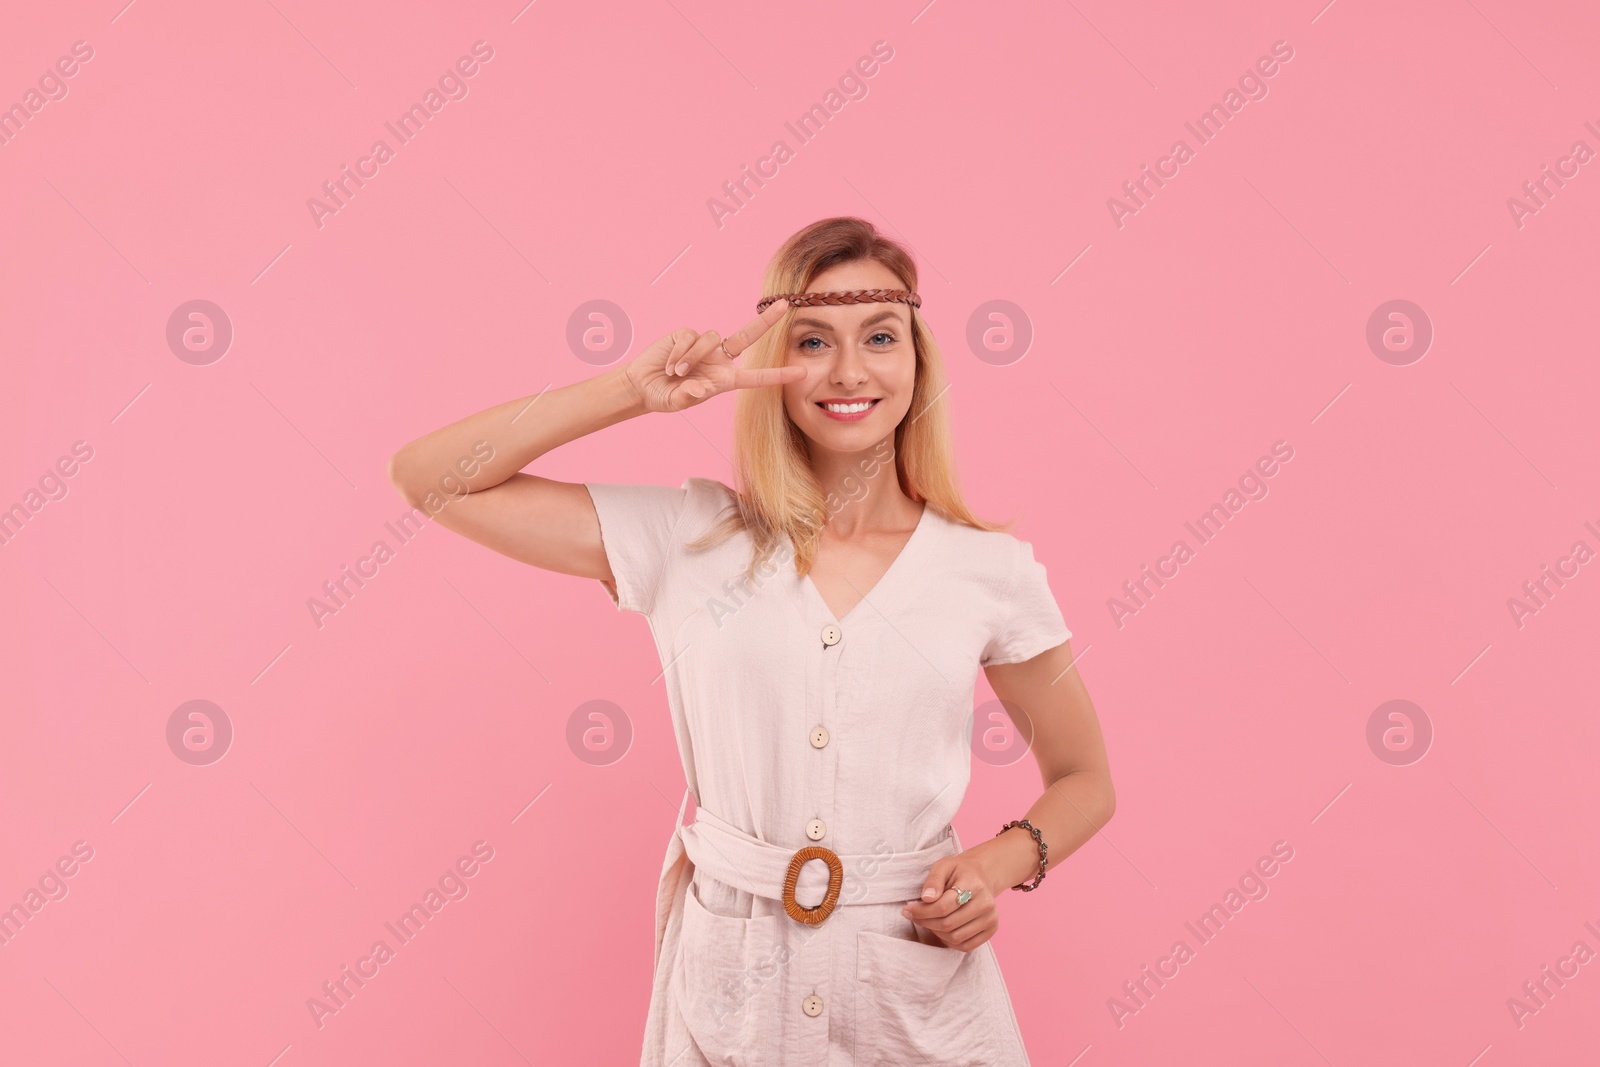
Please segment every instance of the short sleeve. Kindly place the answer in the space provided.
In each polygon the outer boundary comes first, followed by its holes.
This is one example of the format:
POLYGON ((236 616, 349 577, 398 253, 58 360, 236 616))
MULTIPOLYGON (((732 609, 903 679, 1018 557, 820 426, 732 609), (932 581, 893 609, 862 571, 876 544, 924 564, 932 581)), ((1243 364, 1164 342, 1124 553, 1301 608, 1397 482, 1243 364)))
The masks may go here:
POLYGON ((675 532, 684 515, 690 486, 687 480, 682 487, 637 484, 583 483, 591 496, 600 524, 603 547, 616 583, 600 581, 619 610, 648 614, 653 610, 657 593, 673 545, 675 532))
POLYGON ((1016 540, 1013 546, 1015 553, 1012 575, 1002 608, 1002 622, 983 652, 980 663, 984 666, 1025 661, 1070 639, 1071 635, 1049 585, 1045 565, 1036 560, 1030 543, 1016 540))

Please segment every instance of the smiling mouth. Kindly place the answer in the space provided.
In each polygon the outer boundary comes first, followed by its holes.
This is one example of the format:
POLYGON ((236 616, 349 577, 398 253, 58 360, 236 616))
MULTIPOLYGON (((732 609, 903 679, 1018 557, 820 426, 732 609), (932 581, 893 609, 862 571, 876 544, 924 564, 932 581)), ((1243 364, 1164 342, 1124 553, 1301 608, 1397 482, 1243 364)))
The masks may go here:
POLYGON ((867 412, 879 402, 881 398, 848 402, 817 402, 818 406, 831 413, 840 415, 859 414, 867 412))

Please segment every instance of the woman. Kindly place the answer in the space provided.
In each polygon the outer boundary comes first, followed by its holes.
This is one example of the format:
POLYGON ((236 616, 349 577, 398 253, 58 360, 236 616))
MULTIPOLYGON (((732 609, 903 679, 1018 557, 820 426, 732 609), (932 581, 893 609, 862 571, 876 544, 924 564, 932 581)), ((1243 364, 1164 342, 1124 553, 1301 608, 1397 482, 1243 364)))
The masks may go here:
POLYGON ((914 294, 918 273, 906 251, 859 218, 833 218, 795 233, 767 267, 765 311, 729 338, 682 328, 651 344, 628 364, 575 384, 489 409, 409 443, 391 458, 390 478, 415 507, 460 457, 493 452, 436 518, 444 526, 531 565, 601 580, 618 608, 647 616, 665 669, 670 709, 688 784, 658 885, 655 978, 641 1063, 655 1067, 713 1064, 1028 1064, 992 944, 1005 889, 1032 890, 1111 817, 1115 800, 1097 718, 1075 668, 1065 623, 1029 544, 970 514, 956 485, 941 357, 914 294), (680 487, 559 482, 520 471, 556 446, 646 412, 679 412, 736 389, 735 449, 742 494, 715 480, 690 476, 680 487), (963 851, 950 824, 969 782, 974 682, 980 666, 1038 763, 1045 789, 1023 818, 963 851), (689 794, 697 799, 694 823, 682 823, 689 794))

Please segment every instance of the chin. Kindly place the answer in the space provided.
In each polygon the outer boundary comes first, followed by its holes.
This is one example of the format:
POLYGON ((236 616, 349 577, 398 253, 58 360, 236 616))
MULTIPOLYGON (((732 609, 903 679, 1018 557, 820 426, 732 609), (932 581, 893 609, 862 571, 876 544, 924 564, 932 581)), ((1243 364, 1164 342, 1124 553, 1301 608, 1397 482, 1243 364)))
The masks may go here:
POLYGON ((890 431, 859 425, 845 427, 828 424, 818 427, 803 428, 803 432, 813 445, 833 452, 852 453, 869 450, 890 431))

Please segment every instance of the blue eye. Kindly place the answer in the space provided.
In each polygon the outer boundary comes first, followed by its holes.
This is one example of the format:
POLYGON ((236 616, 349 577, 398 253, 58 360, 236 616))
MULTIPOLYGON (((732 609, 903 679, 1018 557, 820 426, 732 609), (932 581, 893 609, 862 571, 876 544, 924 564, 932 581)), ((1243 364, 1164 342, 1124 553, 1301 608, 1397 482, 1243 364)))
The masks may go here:
MULTIPOLYGON (((813 335, 798 341, 796 347, 807 352, 817 352, 824 344, 822 337, 813 335), (818 342, 817 347, 809 344, 813 341, 818 342)), ((895 343, 897 339, 895 335, 888 331, 877 331, 868 339, 877 347, 886 347, 895 343)))

